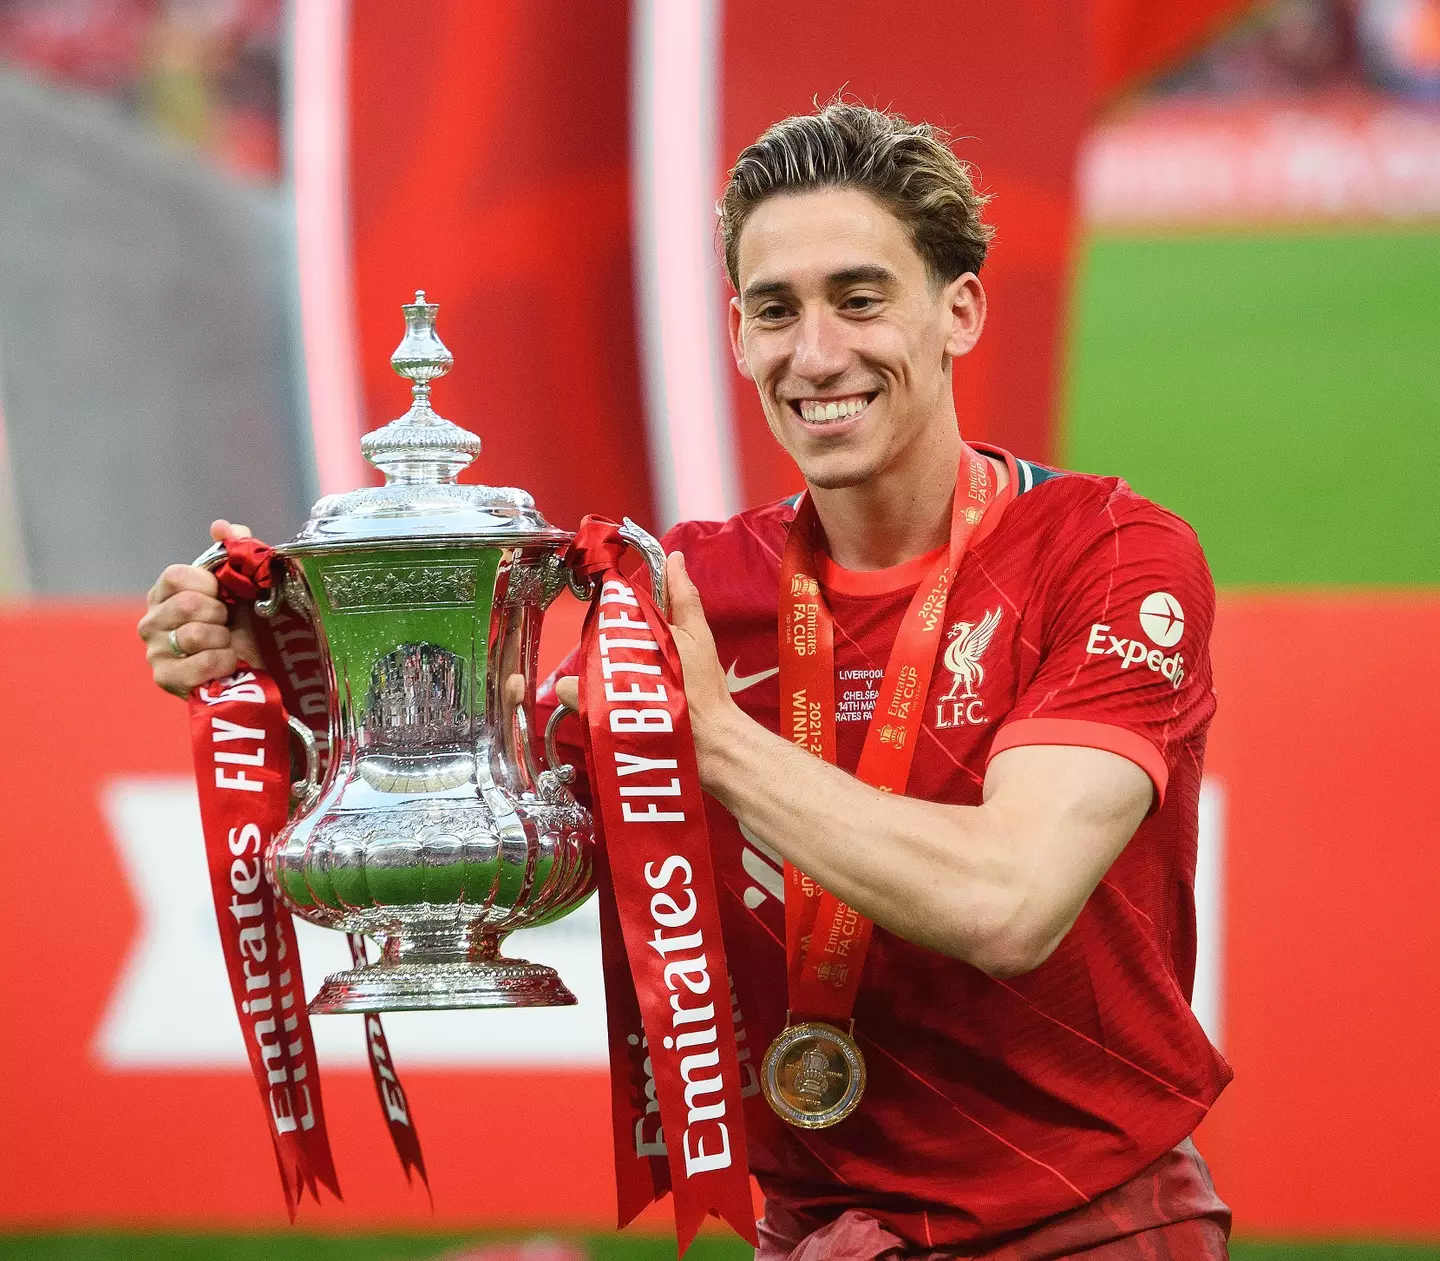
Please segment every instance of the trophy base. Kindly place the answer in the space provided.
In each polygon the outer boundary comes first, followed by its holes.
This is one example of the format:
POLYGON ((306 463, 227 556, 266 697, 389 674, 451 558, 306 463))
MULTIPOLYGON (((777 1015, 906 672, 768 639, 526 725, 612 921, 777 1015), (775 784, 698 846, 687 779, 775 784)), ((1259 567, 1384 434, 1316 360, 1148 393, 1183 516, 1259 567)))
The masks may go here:
POLYGON ((382 961, 329 976, 309 1005, 311 1015, 423 1010, 489 1009, 568 1006, 578 1001, 552 967, 498 956, 493 959, 461 962, 382 961))

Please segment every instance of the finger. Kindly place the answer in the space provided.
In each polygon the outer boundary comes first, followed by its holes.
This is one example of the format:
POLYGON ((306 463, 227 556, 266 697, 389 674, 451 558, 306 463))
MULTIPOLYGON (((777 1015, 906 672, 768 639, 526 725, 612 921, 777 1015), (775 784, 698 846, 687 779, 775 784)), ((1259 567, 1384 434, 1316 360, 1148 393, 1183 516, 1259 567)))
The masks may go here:
POLYGON ((210 532, 213 541, 222 542, 230 538, 236 539, 253 537, 252 531, 248 526, 232 523, 224 519, 217 519, 211 523, 210 532))
POLYGON ((207 570, 192 565, 174 564, 165 569, 147 594, 147 603, 153 606, 161 603, 178 592, 188 590, 211 596, 217 595, 218 583, 214 575, 207 570))
MULTIPOLYGON (((193 657, 212 649, 235 649, 231 632, 227 626, 206 622, 189 622, 174 629, 174 640, 187 657, 193 657)), ((173 658, 175 654, 172 647, 170 633, 166 632, 163 637, 158 635, 151 641, 150 652, 159 656, 167 655, 173 658)))
POLYGON ((705 615, 698 590, 689 578, 682 553, 673 552, 666 559, 666 580, 668 589, 670 621, 672 625, 683 627, 693 626, 698 620, 702 625, 705 621, 705 615))
POLYGON ((505 681, 502 690, 502 704, 507 713, 522 704, 524 700, 526 687, 526 680, 523 674, 516 673, 508 676, 505 681))
POLYGON ((578 677, 574 676, 566 676, 557 680, 555 686, 555 693, 561 704, 575 710, 579 710, 578 677))
POLYGON ((234 652, 227 648, 206 650, 182 660, 175 658, 156 664, 153 671, 155 682, 163 689, 183 698, 188 696, 195 687, 233 673, 238 665, 234 652))
POLYGON ((148 610, 136 628, 142 639, 149 640, 157 634, 165 634, 190 622, 206 622, 224 626, 228 620, 228 609, 219 600, 194 590, 183 590, 148 610))
POLYGON ((258 641, 251 631, 230 626, 230 646, 234 651, 239 661, 255 665, 261 665, 263 660, 258 641))

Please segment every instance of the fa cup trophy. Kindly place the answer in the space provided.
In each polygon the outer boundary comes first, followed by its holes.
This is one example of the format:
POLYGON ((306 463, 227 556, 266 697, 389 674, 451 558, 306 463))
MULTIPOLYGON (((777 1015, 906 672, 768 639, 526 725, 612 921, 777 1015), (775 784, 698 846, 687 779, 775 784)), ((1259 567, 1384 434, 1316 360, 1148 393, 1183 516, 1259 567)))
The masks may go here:
POLYGON ((669 1188, 682 1248, 713 1212, 754 1243, 743 1111, 742 1017, 729 991, 720 909, 679 654, 665 613, 662 548, 639 527, 587 516, 576 535, 550 526, 524 491, 457 482, 481 449, 479 438, 433 412, 430 385, 452 365, 422 291, 405 309, 406 333, 391 363, 413 386, 407 414, 361 439, 362 454, 385 475, 385 484, 321 498, 297 538, 274 549, 252 539, 229 539, 202 556, 227 604, 254 602, 259 659, 191 691, 188 707, 207 863, 233 1002, 268 1122, 288 1210, 323 1186, 338 1194, 307 1013, 361 1013, 376 1094, 406 1176, 426 1173, 410 1110, 377 1013, 394 1010, 552 1006, 576 1002, 554 970, 499 953, 505 935, 572 912, 600 880, 619 1217, 625 1221, 669 1188), (567 585, 590 605, 581 635, 579 674, 594 817, 571 794, 572 769, 555 756, 556 708, 542 733, 533 718, 543 612, 567 585), (291 914, 348 934, 354 968, 329 977, 307 1005, 291 914), (305 750, 305 774, 291 784, 291 732, 305 750), (650 581, 631 575, 626 547, 639 548, 650 581), (364 938, 379 939, 381 958, 370 962, 364 938))
MULTIPOLYGON (((329 977, 309 1006, 312 1013, 566 1005, 576 1000, 552 968, 501 955, 500 942, 513 930, 550 922, 574 910, 594 888, 592 819, 568 789, 574 771, 556 758, 553 732, 565 709, 556 709, 537 747, 534 712, 538 652, 545 609, 568 584, 584 600, 592 593, 563 563, 574 535, 549 525, 524 490, 457 483, 481 449, 480 438, 436 414, 430 404, 431 382, 449 371, 453 357, 435 333, 436 306, 419 293, 405 309, 405 335, 390 362, 413 386, 409 412, 361 440, 362 453, 385 475, 385 484, 321 498, 295 540, 277 547, 284 574, 254 609, 263 618, 302 618, 316 633, 329 740, 295 718, 289 720, 308 750, 296 811, 265 854, 267 875, 284 904, 312 924, 379 939, 381 959, 329 977)), ((659 603, 665 558, 656 540, 627 520, 621 534, 643 553, 659 603)), ((219 566, 225 553, 217 546, 196 563, 219 566)))

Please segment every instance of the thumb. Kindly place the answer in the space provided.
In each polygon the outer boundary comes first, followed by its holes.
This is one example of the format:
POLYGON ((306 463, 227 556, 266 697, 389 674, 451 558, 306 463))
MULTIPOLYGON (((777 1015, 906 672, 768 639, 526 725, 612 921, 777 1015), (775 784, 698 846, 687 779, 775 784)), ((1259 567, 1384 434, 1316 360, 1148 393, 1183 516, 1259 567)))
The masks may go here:
POLYGON ((234 524, 224 519, 217 519, 211 523, 210 532, 213 541, 222 542, 231 538, 247 538, 252 537, 252 532, 247 526, 234 524))
POLYGON ((683 553, 673 552, 668 555, 666 562, 666 582, 669 601, 669 620, 672 625, 681 626, 692 624, 697 620, 704 622, 704 611, 698 590, 687 574, 683 553))

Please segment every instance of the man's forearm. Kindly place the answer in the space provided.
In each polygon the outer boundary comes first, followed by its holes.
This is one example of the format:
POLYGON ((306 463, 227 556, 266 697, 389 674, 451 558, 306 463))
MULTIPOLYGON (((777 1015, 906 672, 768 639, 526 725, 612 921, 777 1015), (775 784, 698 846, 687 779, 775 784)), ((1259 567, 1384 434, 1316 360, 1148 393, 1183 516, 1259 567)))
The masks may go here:
POLYGON ((997 823, 983 807, 948 806, 884 793, 791 744, 738 711, 720 729, 711 731, 698 751, 705 787, 751 832, 824 887, 881 926, 910 941, 998 973, 1016 971, 1014 943, 1009 940, 1023 896, 1023 875, 1016 863, 1018 848, 996 835, 997 823))
POLYGON ((1132 760, 1100 748, 1028 745, 1004 750, 989 762, 985 774, 983 806, 959 806, 882 793, 768 731, 743 713, 732 699, 697 592, 677 554, 666 562, 675 645, 683 661, 686 691, 702 783, 754 835, 867 918, 908 940, 972 964, 993 975, 1012 975, 1038 967, 1067 933, 1089 897, 1144 817, 1153 797, 1149 776, 1132 760))

